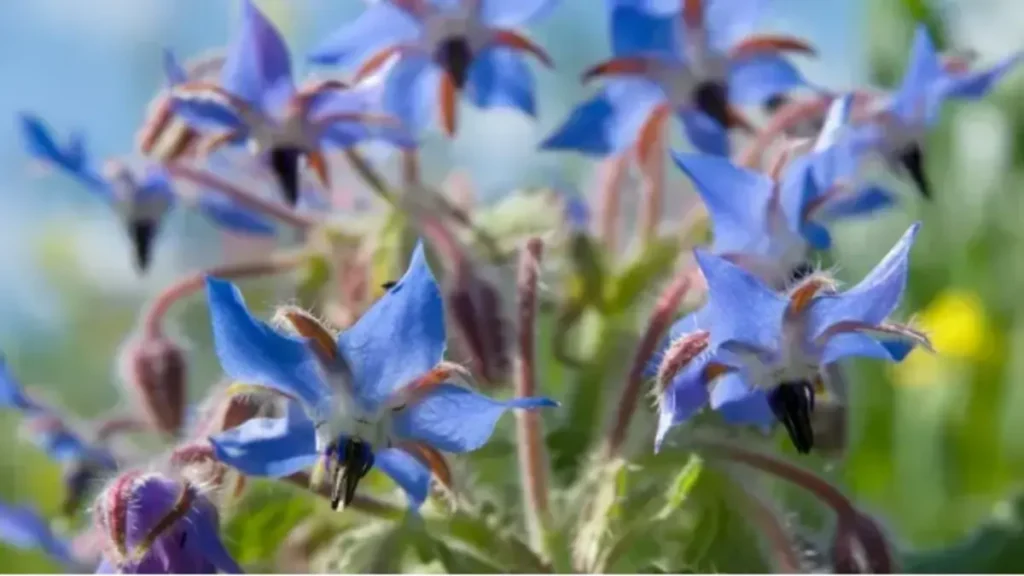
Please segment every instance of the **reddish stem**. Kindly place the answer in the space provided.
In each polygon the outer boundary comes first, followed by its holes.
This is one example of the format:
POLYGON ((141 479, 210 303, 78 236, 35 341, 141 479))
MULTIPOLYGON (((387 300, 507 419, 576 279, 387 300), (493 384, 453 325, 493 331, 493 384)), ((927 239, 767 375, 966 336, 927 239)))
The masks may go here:
POLYGON ((617 249, 621 194, 626 174, 627 164, 627 156, 623 154, 605 159, 600 166, 598 198, 599 198, 599 217, 597 235, 601 238, 608 252, 613 253, 617 249))
POLYGON ((656 239, 659 225, 662 218, 665 184, 664 131, 664 121, 660 126, 653 129, 657 131, 653 137, 646 160, 640 168, 642 172, 642 193, 637 226, 641 242, 645 245, 656 239))
POLYGON ((738 166, 754 169, 759 168, 764 154, 777 138, 785 134, 790 129, 802 121, 825 114, 833 99, 832 95, 824 95, 810 100, 796 101, 787 102, 773 115, 767 125, 757 132, 754 137, 742 151, 736 157, 735 162, 738 166))

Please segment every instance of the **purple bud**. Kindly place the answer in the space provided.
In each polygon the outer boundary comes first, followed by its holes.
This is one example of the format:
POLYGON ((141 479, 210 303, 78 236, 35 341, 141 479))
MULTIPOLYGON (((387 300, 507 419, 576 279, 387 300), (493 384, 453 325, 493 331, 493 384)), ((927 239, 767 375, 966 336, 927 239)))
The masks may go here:
POLYGON ((132 471, 121 475, 108 485, 98 498, 94 510, 94 523, 103 533, 103 562, 97 572, 144 573, 242 573, 240 569, 224 547, 219 536, 219 515, 217 510, 195 484, 183 479, 172 478, 161 474, 132 471))
POLYGON ((127 382, 135 401, 149 424, 156 430, 169 435, 177 435, 185 419, 187 384, 187 370, 185 357, 181 349, 168 338, 162 336, 142 337, 129 343, 122 352, 121 363, 123 381, 127 382))

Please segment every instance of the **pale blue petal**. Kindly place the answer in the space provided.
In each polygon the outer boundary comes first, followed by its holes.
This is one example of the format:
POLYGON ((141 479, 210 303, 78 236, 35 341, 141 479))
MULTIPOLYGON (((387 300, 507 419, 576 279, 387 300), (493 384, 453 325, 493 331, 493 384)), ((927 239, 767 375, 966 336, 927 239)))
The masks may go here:
POLYGON ((795 66, 784 57, 776 55, 757 55, 752 57, 732 61, 730 65, 728 83, 730 102, 742 105, 760 105, 773 96, 783 94, 806 85, 806 81, 795 66))
POLYGON ((374 141, 385 142, 401 148, 412 148, 416 146, 416 140, 412 132, 405 127, 399 117, 387 118, 382 106, 384 90, 383 85, 359 86, 339 91, 328 91, 318 96, 310 105, 309 118, 320 126, 320 138, 324 147, 348 148, 362 143, 374 141), (372 114, 381 117, 382 122, 334 121, 325 124, 331 115, 358 113, 372 114))
POLYGON ((164 72, 168 85, 172 87, 187 81, 188 76, 186 71, 181 65, 171 50, 165 48, 163 51, 163 66, 164 72))
POLYGON ((217 459, 249 476, 274 477, 284 477, 312 467, 318 459, 314 424, 297 405, 291 402, 287 418, 253 418, 235 428, 227 430, 209 438, 217 459))
POLYGON ((18 121, 22 139, 28 153, 36 160, 52 165, 74 178, 91 191, 99 195, 107 202, 113 201, 113 195, 108 184, 96 168, 92 166, 87 157, 84 142, 80 135, 71 139, 68 145, 63 147, 58 143, 52 131, 41 118, 32 114, 23 113, 18 116, 18 121))
POLYGON ((26 395, 21 385, 12 373, 4 360, 0 357, 0 408, 12 408, 16 410, 30 412, 42 410, 41 408, 26 395))
POLYGON ((594 97, 573 110, 569 118, 540 145, 543 150, 569 150, 596 156, 603 156, 620 153, 636 143, 639 132, 656 106, 664 101, 664 94, 655 84, 643 79, 632 79, 616 78, 606 82, 604 88, 594 97))
POLYGON ((699 154, 683 154, 673 152, 673 159, 692 182, 708 211, 712 225, 714 240, 712 250, 718 253, 750 251, 761 243, 768 233, 768 213, 774 182, 765 175, 736 166, 728 158, 699 154))
POLYGON ((811 340, 816 340, 830 329, 840 324, 851 323, 866 326, 877 326, 889 316, 899 303, 905 288, 909 267, 909 253, 921 224, 915 222, 889 252, 862 281, 852 288, 840 294, 820 296, 814 299, 805 313, 808 333, 811 340))
POLYGON ((254 4, 252 0, 242 0, 240 29, 230 44, 221 71, 221 85, 227 91, 264 111, 278 110, 293 95, 294 89, 289 50, 278 30, 254 4))
POLYGON ((466 89, 466 95, 473 104, 482 109, 499 107, 516 109, 530 116, 535 116, 534 82, 532 73, 523 58, 513 50, 503 47, 495 47, 486 50, 476 56, 470 68, 466 89))
POLYGON ((427 396, 395 414, 394 421, 395 432, 401 437, 424 442, 445 452, 458 453, 470 452, 483 446, 491 436, 500 417, 509 409, 530 409, 558 406, 553 400, 538 397, 516 398, 505 401, 499 401, 479 394, 467 388, 450 384, 442 384, 430 392, 427 396))
POLYGON ((835 98, 830 105, 821 130, 816 138, 813 151, 820 152, 834 145, 846 127, 850 119, 854 99, 852 94, 845 94, 835 98))
POLYGON ((247 128, 239 114, 229 105, 214 97, 205 97, 201 95, 172 95, 170 102, 173 113, 191 127, 200 131, 235 131, 246 132, 247 128))
POLYGON ((315 63, 336 65, 346 68, 356 67, 374 54, 392 45, 410 42, 420 35, 421 25, 407 12, 387 1, 380 1, 372 4, 355 20, 341 27, 330 35, 310 53, 309 58, 315 63))
POLYGON ((941 98, 958 98, 970 100, 977 100, 988 94, 997 82, 1017 65, 1024 60, 1024 52, 1018 52, 1002 61, 991 68, 980 72, 971 72, 952 75, 948 75, 939 82, 936 89, 941 98))
POLYGON ((351 327, 340 335, 338 343, 339 350, 349 363, 353 372, 356 400, 372 413, 395 390, 410 383, 433 368, 441 361, 446 345, 446 334, 444 312, 440 291, 426 258, 422 243, 418 242, 405 275, 392 287, 351 327))
POLYGON ((877 185, 868 185, 851 194, 844 195, 837 200, 828 202, 818 210, 814 212, 814 217, 830 220, 845 218, 860 217, 868 216, 896 205, 896 196, 891 192, 877 185))
POLYGON ((305 340, 280 333, 265 323, 253 317, 246 308, 241 292, 232 283, 207 276, 206 285, 215 350, 225 373, 234 380, 245 384, 263 386, 300 400, 308 410, 315 412, 321 409, 332 393, 323 382, 318 361, 305 340))
POLYGON ((435 117, 437 106, 440 74, 436 67, 425 57, 412 55, 403 57, 388 71, 383 94, 383 106, 385 110, 399 118, 407 130, 416 134, 427 128, 435 117))
POLYGON ((710 404, 713 409, 720 413, 727 422, 738 425, 754 425, 762 427, 774 424, 775 418, 768 401, 767 393, 763 390, 750 387, 740 373, 728 373, 717 379, 710 394, 710 404))
POLYGON ((410 508, 417 509, 422 506, 428 495, 431 477, 430 471, 418 459, 407 452, 396 448, 389 448, 374 454, 374 466, 391 478, 408 496, 410 508))
POLYGON ((916 29, 906 70, 900 87, 893 95, 893 99, 890 105, 890 109, 904 120, 912 121, 925 111, 920 108, 926 105, 924 98, 930 85, 944 75, 943 68, 931 39, 924 24, 919 24, 916 29))
POLYGON ((826 342, 822 348, 819 357, 820 364, 824 365, 836 362, 846 358, 855 357, 869 358, 893 362, 900 362, 913 348, 913 344, 906 341, 882 341, 868 334, 860 332, 844 332, 831 337, 826 342))
POLYGON ((709 116, 695 109, 679 111, 678 115, 683 125, 684 131, 690 143, 698 150, 706 154, 724 157, 728 157, 730 148, 728 133, 719 123, 709 116))
POLYGON ((275 235, 276 229, 274 223, 261 214, 243 207, 223 195, 213 192, 206 192, 199 196, 197 205, 200 211, 214 223, 225 230, 234 233, 262 237, 275 235))
POLYGON ((763 350, 773 350, 777 348, 781 334, 783 318, 788 304, 787 300, 770 289, 752 275, 729 261, 698 249, 695 253, 696 260, 703 273, 708 285, 708 297, 706 312, 711 334, 711 350, 729 344, 763 350))
POLYGON ((559 0, 481 0, 482 4, 480 18, 483 23, 490 27, 499 28, 517 28, 537 21, 547 16, 555 8, 559 0))
POLYGON ((704 23, 710 45, 719 51, 724 52, 740 40, 754 32, 757 23, 764 13, 767 0, 705 0, 705 14, 704 23))

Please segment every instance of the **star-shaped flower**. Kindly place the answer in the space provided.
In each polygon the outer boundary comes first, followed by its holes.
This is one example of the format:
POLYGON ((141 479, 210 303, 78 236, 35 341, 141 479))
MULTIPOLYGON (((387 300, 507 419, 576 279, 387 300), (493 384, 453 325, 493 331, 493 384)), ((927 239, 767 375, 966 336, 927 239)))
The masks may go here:
POLYGON ((237 287, 210 277, 207 284, 215 347, 224 372, 237 382, 273 390, 294 400, 285 418, 257 418, 210 439, 220 459, 246 474, 278 477, 291 475, 322 461, 332 482, 334 507, 351 503, 359 480, 374 466, 391 477, 408 493, 412 507, 417 507, 425 500, 432 471, 443 484, 451 480, 441 452, 464 453, 481 447, 489 439, 499 418, 509 409, 530 409, 557 405, 547 398, 518 398, 502 402, 479 394, 463 384, 472 378, 462 367, 443 361, 446 333, 441 295, 420 243, 414 252, 407 272, 355 324, 335 337, 315 319, 292 308, 278 313, 301 337, 282 333, 249 315, 237 287))
POLYGON ((370 137, 375 137, 403 146, 413 145, 395 119, 372 113, 368 94, 350 90, 342 83, 335 81, 314 82, 298 89, 295 84, 288 48, 279 32, 251 0, 242 0, 242 27, 230 45, 220 76, 220 83, 190 82, 179 86, 172 95, 172 105, 176 113, 197 130, 216 133, 204 149, 210 151, 223 145, 249 143, 256 153, 264 157, 276 174, 287 202, 293 206, 299 197, 301 162, 303 158, 324 184, 329 185, 327 165, 322 153, 323 146, 350 147, 370 137))
MULTIPOLYGON (((110 160, 100 169, 89 159, 83 138, 76 134, 65 147, 58 143, 48 126, 38 116, 23 114, 19 119, 23 138, 29 154, 35 159, 57 168, 74 179, 109 204, 123 220, 134 248, 135 262, 139 271, 145 271, 150 263, 153 245, 164 217, 177 201, 167 173, 158 165, 152 162, 130 163, 120 160, 110 160)), ((193 199, 195 208, 221 228, 234 233, 259 236, 267 236, 275 233, 275 227, 262 216, 242 207, 220 194, 209 191, 200 191, 193 199)))
POLYGON ((112 481, 99 496, 94 507, 94 522, 105 536, 103 544, 103 561, 96 573, 179 574, 243 573, 224 546, 219 536, 219 512, 199 487, 187 480, 154 472, 129 471, 112 481))
POLYGON ((541 145, 547 149, 572 150, 595 155, 619 154, 634 145, 642 163, 651 150, 654 138, 671 115, 677 115, 691 143, 702 152, 726 156, 729 149, 727 128, 749 127, 734 105, 759 104, 774 95, 805 85, 802 75, 780 54, 789 51, 812 53, 811 47, 799 39, 786 36, 751 35, 762 0, 689 0, 672 4, 642 0, 611 0, 613 59, 593 67, 584 74, 584 80, 610 76, 600 93, 577 108, 567 121, 541 145))
POLYGON ((401 118, 409 128, 419 132, 431 122, 435 110, 439 110, 442 129, 450 136, 456 132, 457 97, 463 91, 478 108, 511 107, 531 116, 535 114, 534 83, 530 70, 520 53, 529 53, 548 66, 552 65, 550 58, 538 45, 512 29, 539 18, 555 5, 556 0, 382 0, 371 5, 359 19, 339 30, 312 53, 314 62, 361 66, 356 73, 356 81, 388 66, 383 100, 385 109, 401 118))
POLYGON ((1024 51, 1019 51, 1003 59, 988 69, 971 71, 958 66, 944 65, 929 36, 923 23, 916 30, 907 67, 901 84, 891 96, 880 101, 881 105, 862 122, 861 128, 855 136, 861 146, 872 146, 893 166, 905 170, 925 198, 931 198, 932 192, 924 173, 923 145, 926 134, 938 121, 942 105, 949 100, 977 100, 985 96, 999 80, 1024 59, 1024 51))
POLYGON ((767 426, 778 420, 785 426, 796 449, 803 454, 813 448, 814 438, 810 418, 825 367, 846 358, 858 356, 900 362, 914 346, 930 347, 927 337, 912 328, 889 320, 904 291, 908 270, 908 254, 919 226, 913 225, 882 260, 858 285, 839 293, 833 279, 819 273, 807 277, 786 293, 779 293, 728 260, 698 250, 695 256, 708 284, 708 301, 702 309, 678 322, 671 330, 670 340, 654 359, 660 410, 659 432, 655 443, 659 446, 669 428, 686 420, 707 404, 733 423, 767 426))

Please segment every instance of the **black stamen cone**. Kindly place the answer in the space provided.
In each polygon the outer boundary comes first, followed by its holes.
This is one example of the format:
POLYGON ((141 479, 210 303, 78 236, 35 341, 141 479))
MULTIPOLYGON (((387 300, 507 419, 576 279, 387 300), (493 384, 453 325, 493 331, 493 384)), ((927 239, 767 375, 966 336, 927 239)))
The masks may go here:
POLYGON ((899 162, 908 173, 921 194, 928 200, 932 199, 932 191, 924 170, 924 166, 923 151, 919 145, 913 144, 902 152, 899 157, 899 162))
POLYGON ((468 72, 473 59, 473 55, 467 39, 463 37, 451 37, 442 41, 437 48, 436 61, 451 77, 456 87, 461 90, 467 82, 468 72))
POLYGON ((278 179, 279 184, 284 192, 285 198, 289 206, 295 206, 298 200, 300 184, 300 164, 302 153, 300 149, 284 147, 271 149, 269 154, 271 167, 278 179))
POLYGON ((773 113, 789 102, 789 98, 784 94, 779 93, 771 96, 764 102, 764 109, 769 113, 773 113))
POLYGON ((769 404, 775 416, 785 427, 795 448, 802 454, 808 454, 813 447, 814 441, 814 434, 811 422, 811 415, 814 409, 814 389, 811 383, 806 381, 785 382, 769 393, 769 404))
POLYGON ((702 112, 718 122, 724 128, 729 128, 728 111, 728 91, 725 84, 718 82, 704 82, 697 87, 694 94, 694 98, 698 109, 702 112))
POLYGON ((129 231, 134 250, 134 254, 136 270, 141 274, 145 273, 148 269, 151 259, 154 241, 158 230, 159 225, 157 220, 135 220, 129 223, 129 231))
POLYGON ((349 506, 354 499, 359 482, 371 470, 374 463, 374 458, 372 450, 369 444, 359 439, 347 439, 336 451, 338 462, 334 470, 334 474, 331 498, 331 506, 335 510, 349 506))

